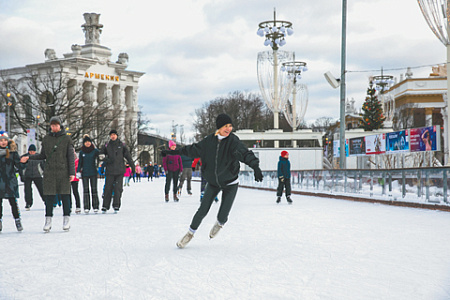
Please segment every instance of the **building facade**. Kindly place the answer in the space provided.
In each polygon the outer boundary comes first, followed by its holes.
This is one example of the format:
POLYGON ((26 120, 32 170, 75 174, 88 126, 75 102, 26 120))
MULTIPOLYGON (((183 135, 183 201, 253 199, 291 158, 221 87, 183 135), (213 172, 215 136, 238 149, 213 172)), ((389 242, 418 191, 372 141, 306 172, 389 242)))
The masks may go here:
MULTIPOLYGON (((85 36, 85 45, 71 45, 71 52, 58 57, 53 49, 46 49, 44 62, 27 65, 23 67, 1 70, 0 82, 2 95, 8 95, 12 101, 11 108, 18 118, 12 123, 10 135, 23 135, 27 128, 36 128, 38 140, 45 134, 49 119, 53 115, 59 115, 74 137, 74 141, 81 141, 83 134, 88 133, 99 145, 107 137, 110 129, 114 128, 119 132, 119 136, 127 137, 129 141, 135 141, 137 146, 138 93, 139 79, 145 73, 127 70, 129 57, 127 53, 120 53, 116 61, 112 61, 112 50, 100 44, 100 36, 103 26, 99 21, 100 14, 92 13, 84 13, 85 23, 81 26, 85 36)), ((26 144, 21 146, 26 149, 26 144)))

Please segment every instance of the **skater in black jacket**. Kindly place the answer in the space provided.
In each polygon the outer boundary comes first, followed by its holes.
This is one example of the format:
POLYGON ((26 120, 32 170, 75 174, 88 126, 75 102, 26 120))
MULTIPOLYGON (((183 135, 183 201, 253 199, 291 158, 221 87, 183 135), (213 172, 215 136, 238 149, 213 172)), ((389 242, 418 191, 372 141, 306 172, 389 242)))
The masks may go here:
POLYGON ((102 208, 102 213, 106 213, 109 209, 111 205, 111 199, 114 189, 114 197, 113 204, 114 212, 117 213, 121 206, 121 198, 123 190, 123 181, 125 170, 124 158, 126 159, 131 168, 133 174, 135 171, 135 166, 127 146, 118 139, 118 134, 116 130, 112 129, 109 135, 111 140, 100 149, 100 154, 105 154, 104 165, 106 169, 104 198, 102 208))
POLYGON ((19 198, 18 182, 16 175, 16 169, 18 169, 21 178, 23 178, 23 174, 22 172, 24 165, 20 163, 20 158, 17 152, 17 146, 13 140, 9 140, 7 132, 0 131, 0 233, 2 230, 2 221, 3 211, 2 200, 7 199, 10 203, 12 214, 15 220, 16 227, 19 232, 23 230, 20 217, 20 213, 17 202, 17 198, 19 198))
POLYGON ((202 221, 209 211, 213 201, 220 191, 222 191, 222 199, 216 221, 209 234, 210 238, 214 238, 222 227, 227 222, 229 213, 232 207, 238 188, 238 178, 240 167, 239 160, 251 167, 254 171, 256 181, 262 181, 263 177, 259 165, 259 160, 232 132, 232 120, 227 114, 220 114, 216 120, 216 132, 206 137, 200 142, 184 147, 179 150, 169 151, 163 154, 178 152, 183 155, 191 157, 200 157, 202 161, 202 174, 207 182, 204 195, 200 205, 192 220, 189 230, 183 238, 176 243, 179 248, 183 248, 192 238, 202 221))

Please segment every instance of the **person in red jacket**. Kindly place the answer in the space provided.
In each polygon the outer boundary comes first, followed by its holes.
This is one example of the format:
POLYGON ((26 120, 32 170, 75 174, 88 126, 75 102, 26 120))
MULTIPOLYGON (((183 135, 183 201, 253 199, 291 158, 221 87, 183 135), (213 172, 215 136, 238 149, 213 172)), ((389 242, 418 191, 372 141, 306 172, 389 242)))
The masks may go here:
MULTIPOLYGON (((175 202, 179 201, 177 194, 178 182, 179 174, 183 171, 182 160, 180 155, 167 155, 163 157, 163 164, 164 170, 166 174, 165 193, 165 201, 168 202, 169 200, 169 194, 171 181, 173 181, 173 197, 175 202)), ((169 143, 169 147, 172 151, 176 149, 176 143, 172 139, 169 143)))

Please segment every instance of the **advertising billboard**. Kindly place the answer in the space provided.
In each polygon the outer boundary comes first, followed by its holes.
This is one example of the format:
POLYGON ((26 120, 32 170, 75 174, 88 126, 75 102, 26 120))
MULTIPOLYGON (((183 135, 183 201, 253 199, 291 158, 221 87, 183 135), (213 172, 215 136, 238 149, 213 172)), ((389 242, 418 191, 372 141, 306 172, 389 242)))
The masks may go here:
POLYGON ((416 128, 410 129, 410 152, 429 151, 435 151, 440 150, 440 126, 429 126, 431 127, 416 128))
POLYGON ((353 138, 348 140, 349 142, 349 155, 352 156, 365 155, 366 152, 365 139, 364 137, 356 137, 358 138, 353 138))
POLYGON ((387 133, 386 138, 386 153, 388 154, 392 154, 404 152, 409 152, 409 137, 407 129, 402 131, 400 131, 387 133))
POLYGON ((386 152, 386 138, 385 134, 377 134, 379 135, 374 135, 366 136, 365 139, 365 148, 366 150, 365 154, 367 155, 382 154, 386 152))
MULTIPOLYGON (((340 141, 338 140, 334 140, 333 143, 333 157, 340 157, 340 141)), ((346 158, 347 156, 348 158, 348 140, 346 140, 345 147, 346 158)))

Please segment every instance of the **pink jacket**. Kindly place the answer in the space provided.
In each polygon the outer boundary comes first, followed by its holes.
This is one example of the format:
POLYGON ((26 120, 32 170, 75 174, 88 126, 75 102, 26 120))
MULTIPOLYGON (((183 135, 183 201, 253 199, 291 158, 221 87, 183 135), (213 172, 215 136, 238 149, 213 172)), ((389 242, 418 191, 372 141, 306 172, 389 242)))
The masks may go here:
POLYGON ((141 174, 142 172, 142 170, 140 166, 138 164, 135 168, 135 172, 138 174, 141 174))
POLYGON ((130 177, 132 173, 131 167, 127 167, 125 172, 124 175, 126 177, 130 177))

